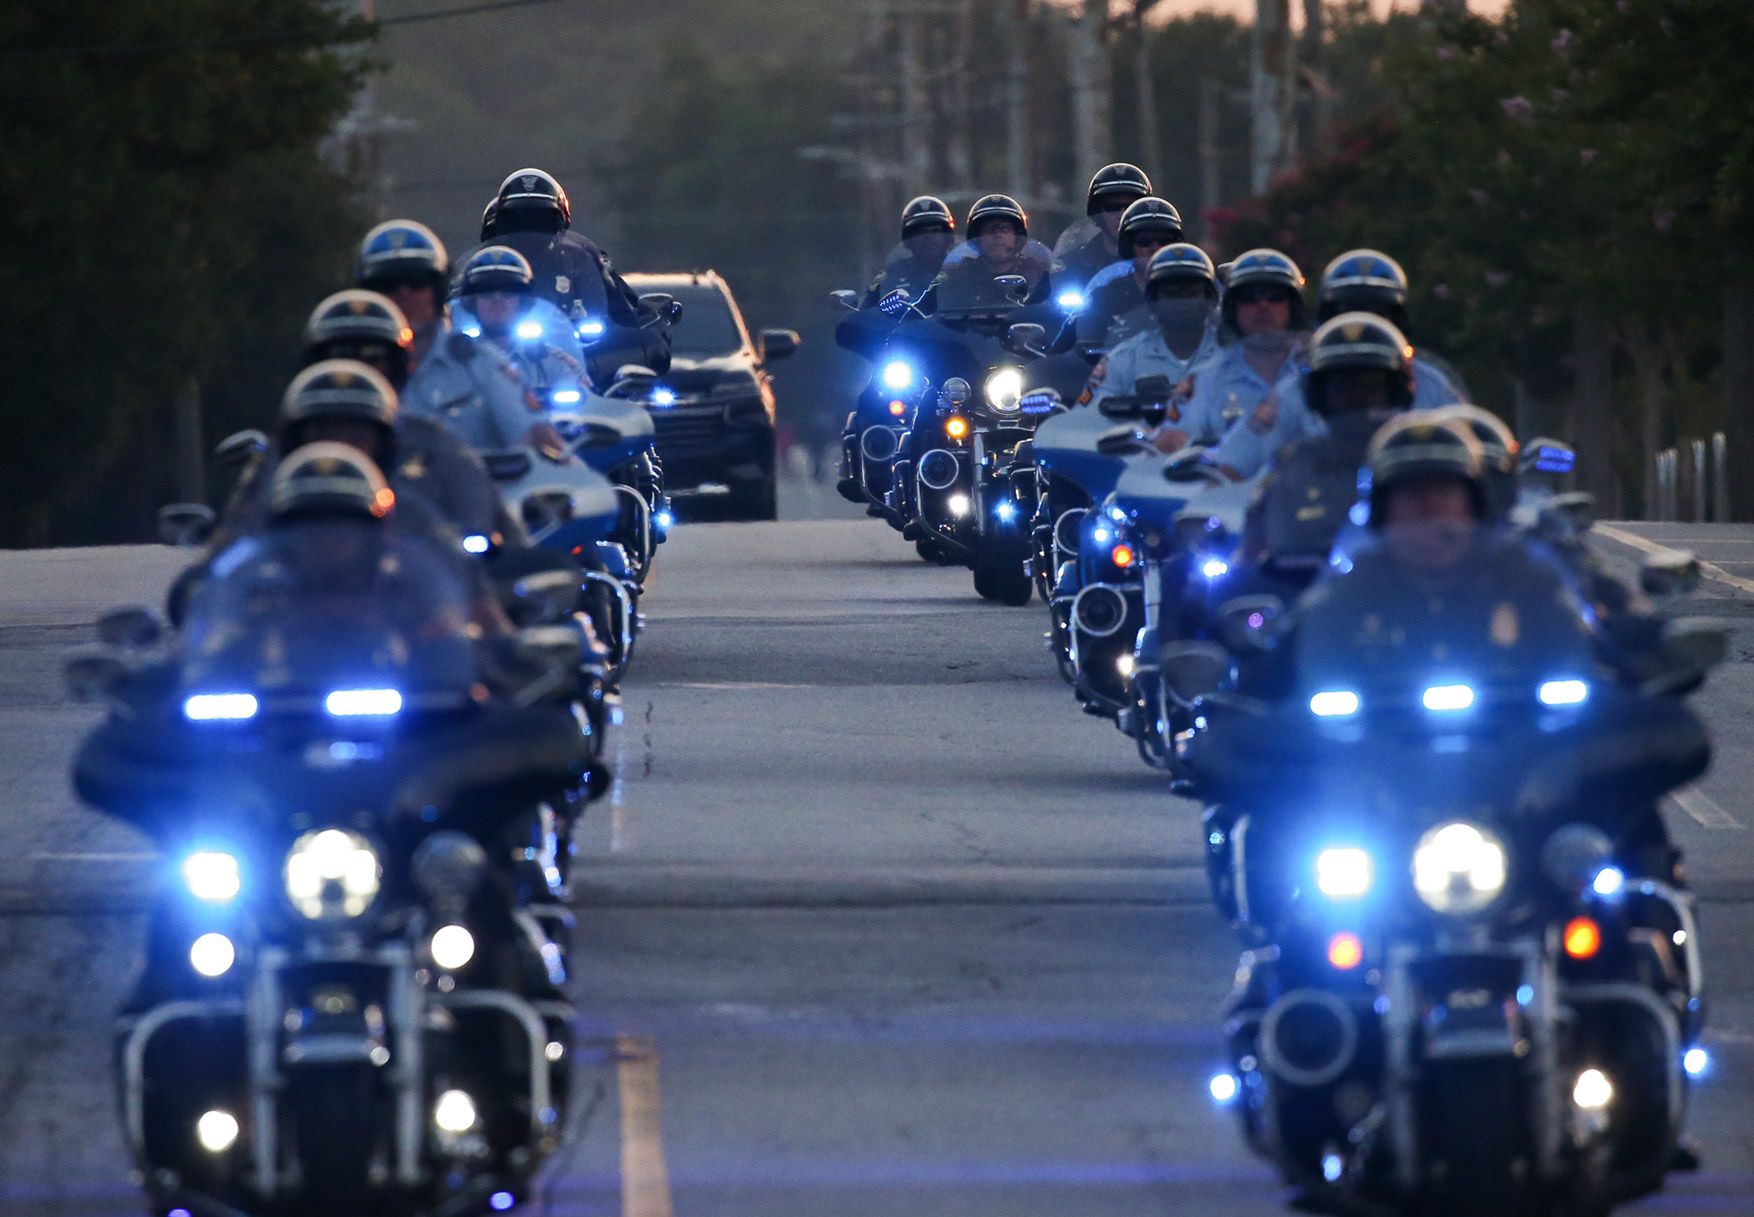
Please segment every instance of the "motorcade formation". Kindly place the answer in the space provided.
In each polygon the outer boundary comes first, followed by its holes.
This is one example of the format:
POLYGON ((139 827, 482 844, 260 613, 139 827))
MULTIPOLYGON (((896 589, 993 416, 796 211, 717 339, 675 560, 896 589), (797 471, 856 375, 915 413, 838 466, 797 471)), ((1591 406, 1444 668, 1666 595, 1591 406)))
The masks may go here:
MULTIPOLYGON (((1686 700, 1725 653, 1722 633, 1666 614, 1700 574, 1688 554, 1653 556, 1628 586, 1590 549, 1590 500, 1567 487, 1575 453, 1560 439, 1515 436, 1409 335, 1406 275, 1386 252, 1339 250, 1313 288, 1285 253, 1250 249, 1218 266, 1136 166, 1107 165, 1091 179, 1086 216, 1048 245, 1016 199, 986 194, 960 216, 931 195, 906 205, 899 244, 864 290, 835 290, 839 344, 870 364, 847 418, 837 487, 936 565, 968 568, 979 597, 1038 612, 1047 654, 1081 712, 1110 720, 1174 793, 1196 801, 1212 901, 1242 943, 1234 990, 1212 1035, 1229 1056, 1209 1090, 1310 1211, 1410 1214, 1603 1214, 1699 1163, 1685 1132, 1690 1090, 1709 1068, 1698 926, 1658 801, 1705 771, 1710 739, 1686 700)), ((171 863, 151 909, 142 969, 116 1023, 114 1058, 125 1134, 153 1217, 496 1213, 525 1207, 573 1109, 572 884, 578 821, 607 788, 621 689, 646 626, 641 607, 681 489, 724 492, 750 518, 774 517, 774 396, 764 365, 797 347, 794 331, 749 332, 724 280, 709 272, 622 277, 572 225, 565 189, 533 167, 508 175, 483 214, 481 245, 454 258, 422 223, 392 219, 362 236, 354 281, 314 306, 273 428, 229 436, 214 454, 236 477, 225 502, 164 507, 159 531, 191 557, 163 607, 118 607, 65 672, 72 693, 107 708, 73 766, 80 799, 147 834, 171 863)))

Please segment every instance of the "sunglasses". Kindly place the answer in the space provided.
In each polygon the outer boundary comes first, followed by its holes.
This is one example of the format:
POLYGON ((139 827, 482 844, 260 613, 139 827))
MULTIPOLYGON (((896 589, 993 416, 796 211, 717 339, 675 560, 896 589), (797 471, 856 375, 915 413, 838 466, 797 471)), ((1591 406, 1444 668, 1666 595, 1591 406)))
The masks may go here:
POLYGON ((1173 243, 1169 237, 1155 234, 1142 234, 1132 238, 1131 242, 1135 250, 1159 248, 1165 247, 1173 243))
POLYGON ((1095 210, 1101 213, 1123 213, 1130 204, 1132 200, 1099 200, 1095 210))
POLYGON ((411 275, 388 275, 370 278, 363 286, 370 290, 385 294, 389 294, 399 290, 416 290, 431 286, 431 277, 418 277, 411 275))
POLYGON ((1233 299, 1240 305, 1251 305, 1270 302, 1275 303, 1290 303, 1291 295, 1282 289, 1264 287, 1260 288, 1243 287, 1230 292, 1233 299))

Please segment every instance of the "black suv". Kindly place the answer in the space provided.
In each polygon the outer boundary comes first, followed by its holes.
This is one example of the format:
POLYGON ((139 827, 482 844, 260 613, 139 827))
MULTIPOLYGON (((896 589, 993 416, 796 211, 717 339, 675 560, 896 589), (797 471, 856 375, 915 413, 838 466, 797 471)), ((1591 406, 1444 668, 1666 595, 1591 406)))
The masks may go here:
POLYGON ((767 521, 776 517, 775 458, 775 400, 766 363, 790 355, 800 343, 794 330, 768 329, 753 342, 727 283, 714 271, 686 273, 645 273, 625 276, 637 294, 666 293, 682 304, 682 316, 672 333, 672 362, 650 401, 667 492, 695 490, 716 482, 729 488, 733 516, 767 521))

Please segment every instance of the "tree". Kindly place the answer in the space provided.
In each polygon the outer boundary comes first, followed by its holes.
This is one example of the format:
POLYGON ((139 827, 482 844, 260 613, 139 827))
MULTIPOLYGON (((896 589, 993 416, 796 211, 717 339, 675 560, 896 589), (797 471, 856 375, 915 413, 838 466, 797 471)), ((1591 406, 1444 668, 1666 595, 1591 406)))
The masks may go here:
POLYGON ((189 380, 236 368, 232 400, 273 401, 296 343, 297 321, 319 285, 332 286, 361 227, 346 207, 350 183, 318 159, 318 144, 347 107, 365 65, 339 52, 366 40, 370 30, 318 0, 156 0, 150 5, 118 5, 99 0, 26 0, 0 8, 0 201, 14 245, 0 263, 0 362, 9 377, 0 401, 6 507, 0 514, 0 545, 135 538, 149 531, 151 511, 171 490, 166 434, 174 394, 189 380), (249 350, 284 350, 282 360, 244 367, 237 356, 249 350))

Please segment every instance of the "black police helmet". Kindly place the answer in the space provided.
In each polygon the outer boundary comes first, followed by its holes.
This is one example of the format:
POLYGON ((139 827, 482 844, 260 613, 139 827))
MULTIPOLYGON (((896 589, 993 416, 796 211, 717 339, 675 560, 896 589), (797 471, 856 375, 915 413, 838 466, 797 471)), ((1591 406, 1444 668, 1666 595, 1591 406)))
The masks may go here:
POLYGON ((475 251, 465 262, 458 278, 458 295, 465 296, 497 291, 528 295, 532 291, 533 273, 529 262, 522 254, 508 246, 494 245, 475 251))
POLYGON ((282 424, 295 424, 320 419, 347 418, 375 423, 393 429, 399 408, 398 394, 388 380, 373 368, 353 359, 329 359, 313 364, 299 372, 289 384, 282 397, 281 416, 282 424))
POLYGON ((978 237, 983 226, 989 222, 1001 219, 1010 220, 1018 226, 1024 237, 1028 235, 1027 214, 1016 200, 1004 194, 989 194, 976 200, 968 214, 965 230, 970 240, 978 237))
POLYGON ((901 235, 904 240, 918 232, 939 229, 954 233, 956 226, 955 217, 948 205, 937 196, 923 195, 913 199, 904 208, 901 215, 901 235))
POLYGON ((1177 209, 1165 200, 1150 195, 1136 200, 1126 208, 1118 227, 1117 240, 1121 258, 1132 258, 1135 254, 1134 237, 1149 233, 1164 236, 1166 244, 1181 243, 1184 239, 1182 219, 1177 209))
POLYGON ((1223 320, 1232 332, 1237 332, 1236 303, 1232 298, 1232 293, 1245 288, 1280 288, 1287 293, 1291 306, 1289 330, 1303 330, 1305 323, 1305 311, 1302 292, 1306 281, 1300 269, 1289 256, 1277 250, 1263 248, 1246 251, 1227 265, 1228 270, 1223 277, 1224 291, 1222 310, 1223 320))
POLYGON ((1304 382, 1305 403, 1317 414, 1326 417, 1333 413, 1329 401, 1329 380, 1339 371, 1372 370, 1383 372, 1388 384, 1390 404, 1398 409, 1411 408, 1414 392, 1413 349, 1398 329, 1389 322, 1371 313, 1345 313, 1322 324, 1310 338, 1304 382))
POLYGON ((364 454, 349 445, 319 441, 296 448, 279 463, 269 485, 269 511, 276 522, 315 517, 333 517, 380 520, 394 508, 395 496, 378 467, 364 454))
POLYGON ((1434 417, 1432 411, 1400 414, 1383 425, 1372 439, 1365 459, 1370 478, 1370 516, 1372 527, 1381 528, 1385 517, 1386 496, 1394 487, 1410 481, 1448 477, 1463 481, 1469 487, 1476 519, 1485 519, 1488 513, 1488 498, 1485 482, 1485 464, 1481 447, 1468 426, 1459 420, 1434 417))
POLYGON ((1206 295, 1214 301, 1217 297, 1216 274, 1210 257, 1196 246, 1186 243, 1176 243, 1159 250, 1148 263, 1146 290, 1148 298, 1156 296, 1162 287, 1172 282, 1183 281, 1195 281, 1202 284, 1206 295))
POLYGON ((1150 195, 1152 190, 1149 178, 1142 169, 1129 163, 1120 162, 1106 165, 1094 174, 1087 189, 1087 215, 1092 216, 1098 211, 1100 204, 1116 198, 1128 202, 1150 195))
POLYGON ((360 359, 368 354, 384 361, 386 378, 399 390, 406 384, 414 335, 399 308, 387 298, 373 291, 351 289, 333 294, 321 302, 308 317, 304 333, 306 364, 329 359, 360 359))
POLYGON ((496 197, 492 223, 497 233, 530 231, 557 233, 570 227, 571 209, 566 192, 551 174, 536 168, 523 168, 512 173, 502 182, 496 197))
POLYGON ((1515 505, 1517 495, 1519 444, 1513 432, 1500 418, 1479 406, 1458 402, 1429 412, 1433 417, 1458 422, 1469 430, 1481 447, 1489 507, 1494 519, 1502 519, 1515 505))
POLYGON ((1318 319, 1324 321, 1345 312, 1361 311, 1374 313, 1391 321, 1404 332, 1408 332, 1407 316, 1408 280, 1399 262, 1376 250, 1360 249, 1347 252, 1334 259, 1323 272, 1318 292, 1318 319))

